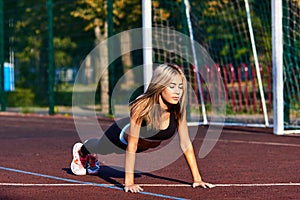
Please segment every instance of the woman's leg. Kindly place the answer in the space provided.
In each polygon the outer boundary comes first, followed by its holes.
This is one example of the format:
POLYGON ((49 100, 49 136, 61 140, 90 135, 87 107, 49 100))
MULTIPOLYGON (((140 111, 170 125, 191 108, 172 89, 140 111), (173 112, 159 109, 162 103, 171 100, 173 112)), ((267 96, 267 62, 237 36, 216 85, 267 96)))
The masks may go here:
POLYGON ((112 153, 116 153, 118 154, 125 153, 125 151, 127 147, 128 146, 121 142, 119 137, 120 135, 121 129, 117 124, 113 124, 105 133, 101 138, 97 139, 95 138, 87 140, 81 148, 80 153, 82 153, 82 156, 84 156, 91 153, 95 153, 104 155, 112 153))

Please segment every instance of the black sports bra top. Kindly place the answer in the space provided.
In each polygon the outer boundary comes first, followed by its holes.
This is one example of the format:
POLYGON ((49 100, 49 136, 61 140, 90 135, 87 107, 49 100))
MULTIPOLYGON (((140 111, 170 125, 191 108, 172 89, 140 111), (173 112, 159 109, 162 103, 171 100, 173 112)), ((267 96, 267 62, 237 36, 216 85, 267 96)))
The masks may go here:
POLYGON ((170 115, 169 125, 166 129, 160 130, 152 130, 154 129, 149 130, 145 125, 145 122, 143 121, 140 132, 140 138, 142 138, 150 140, 157 140, 162 141, 160 140, 165 140, 169 139, 173 137, 177 129, 177 123, 175 117, 175 115, 171 110, 170 115))

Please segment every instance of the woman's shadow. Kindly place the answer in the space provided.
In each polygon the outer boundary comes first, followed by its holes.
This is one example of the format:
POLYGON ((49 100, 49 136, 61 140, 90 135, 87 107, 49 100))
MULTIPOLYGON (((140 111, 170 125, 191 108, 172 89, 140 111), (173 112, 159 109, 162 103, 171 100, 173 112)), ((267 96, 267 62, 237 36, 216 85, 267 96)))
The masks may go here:
MULTIPOLYGON (((117 167, 101 166, 99 174, 95 176, 97 176, 102 179, 106 181, 108 184, 112 184, 118 187, 123 187, 123 183, 121 183, 114 179, 120 178, 124 178, 125 176, 124 168, 117 167)), ((154 174, 142 172, 138 172, 136 173, 135 174, 135 178, 140 178, 143 176, 147 176, 153 178, 162 180, 169 181, 173 183, 186 184, 191 184, 185 181, 172 178, 168 177, 159 176, 154 174)), ((71 170, 70 168, 63 168, 63 170, 70 174, 74 175, 71 170)))

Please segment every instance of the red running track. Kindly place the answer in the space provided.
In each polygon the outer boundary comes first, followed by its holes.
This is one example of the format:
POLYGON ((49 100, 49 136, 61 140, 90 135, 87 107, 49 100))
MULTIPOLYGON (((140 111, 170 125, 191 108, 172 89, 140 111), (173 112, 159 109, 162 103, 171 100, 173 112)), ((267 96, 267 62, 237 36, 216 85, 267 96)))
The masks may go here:
MULTIPOLYGON (((292 136, 274 136, 271 129, 261 128, 225 127, 216 145, 206 158, 201 159, 197 158, 202 176, 204 180, 218 185, 212 189, 193 188, 189 186, 191 182, 191 176, 183 156, 165 168, 149 173, 136 174, 136 182, 144 185, 144 193, 140 194, 125 193, 120 186, 123 182, 124 173, 103 165, 100 176, 75 176, 70 172, 71 150, 72 145, 79 140, 73 119, 59 116, 20 115, 7 113, 1 113, 0 118, 0 146, 1 150, 0 159, 0 199, 85 199, 157 199, 241 199, 300 199, 300 137, 296 135, 292 136)), ((208 127, 202 126, 200 127, 191 127, 190 130, 198 130, 196 138, 193 143, 196 153, 198 152, 208 127)), ((101 126, 107 128, 113 121, 105 119, 98 119, 101 126)))

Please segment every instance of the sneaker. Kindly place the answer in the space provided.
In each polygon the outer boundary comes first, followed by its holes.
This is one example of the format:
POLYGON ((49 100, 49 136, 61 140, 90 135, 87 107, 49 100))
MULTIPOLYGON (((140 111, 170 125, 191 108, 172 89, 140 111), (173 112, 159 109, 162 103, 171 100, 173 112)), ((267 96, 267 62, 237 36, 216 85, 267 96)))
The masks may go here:
POLYGON ((94 175, 98 174, 100 169, 100 164, 96 157, 96 155, 92 154, 88 154, 87 157, 86 168, 87 174, 94 175))
POLYGON ((84 166, 86 165, 87 159, 80 156, 79 151, 81 148, 83 144, 81 143, 75 143, 73 147, 73 159, 70 166, 72 172, 76 175, 86 175, 86 170, 84 166))

